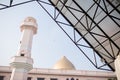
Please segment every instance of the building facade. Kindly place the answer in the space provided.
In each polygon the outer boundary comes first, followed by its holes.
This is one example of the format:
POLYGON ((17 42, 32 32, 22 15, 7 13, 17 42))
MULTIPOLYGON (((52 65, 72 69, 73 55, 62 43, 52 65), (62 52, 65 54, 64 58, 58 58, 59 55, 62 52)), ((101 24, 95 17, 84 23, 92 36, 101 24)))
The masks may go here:
MULTIPOLYGON (((27 80, 116 80, 114 79, 116 76, 114 72, 110 72, 96 71, 92 71, 76 70, 66 70, 62 69, 64 70, 58 69, 47 69, 39 68, 35 68, 31 70, 28 74, 27 80)), ((0 66, 0 80, 9 80, 11 75, 12 69, 11 67, 7 66, 0 66)))
MULTIPOLYGON (((115 79, 116 77, 116 76, 114 72, 97 71, 94 71, 76 70, 74 65, 64 56, 59 60, 58 60, 54 66, 52 66, 54 67, 50 69, 38 68, 34 68, 28 73, 27 80, 117 80, 115 79)), ((0 80, 9 80, 11 75, 12 69, 11 67, 7 66, 1 66, 0 69, 0 80)), ((19 78, 18 76, 17 78, 19 78)))

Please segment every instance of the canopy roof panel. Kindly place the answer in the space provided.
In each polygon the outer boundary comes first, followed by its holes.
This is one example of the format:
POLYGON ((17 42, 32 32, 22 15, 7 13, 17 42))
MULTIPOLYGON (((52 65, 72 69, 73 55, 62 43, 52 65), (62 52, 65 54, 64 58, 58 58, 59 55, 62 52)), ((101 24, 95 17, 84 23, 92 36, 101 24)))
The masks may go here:
POLYGON ((106 64, 114 71, 115 70, 114 65, 114 60, 115 60, 117 55, 120 54, 120 3, 115 0, 50 0, 50 1, 55 7, 63 16, 75 29, 79 34, 79 35, 83 36, 83 38, 97 54, 98 55, 103 59, 106 64))

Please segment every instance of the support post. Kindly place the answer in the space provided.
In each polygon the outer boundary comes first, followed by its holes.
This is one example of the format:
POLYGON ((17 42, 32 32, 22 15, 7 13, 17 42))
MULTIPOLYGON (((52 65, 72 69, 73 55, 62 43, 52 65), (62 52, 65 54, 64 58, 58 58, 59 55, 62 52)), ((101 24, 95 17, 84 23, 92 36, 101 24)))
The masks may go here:
POLYGON ((115 69, 116 75, 118 80, 120 80, 120 55, 118 55, 115 61, 115 69))

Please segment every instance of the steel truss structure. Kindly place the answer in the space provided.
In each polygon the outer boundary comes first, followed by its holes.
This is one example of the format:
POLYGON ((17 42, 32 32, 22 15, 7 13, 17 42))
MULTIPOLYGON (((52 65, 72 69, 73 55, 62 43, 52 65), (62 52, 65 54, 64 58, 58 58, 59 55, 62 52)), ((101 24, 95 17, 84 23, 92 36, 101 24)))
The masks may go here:
POLYGON ((33 2, 37 2, 48 14, 57 24, 65 33, 71 40, 76 46, 85 56, 97 69, 112 71, 115 71, 114 65, 114 61, 116 58, 120 53, 120 2, 116 0, 29 0, 22 2, 14 4, 13 5, 14 0, 10 0, 9 3, 10 4, 4 4, 0 2, 0 10, 6 9, 12 7, 20 5, 27 3, 33 2), (99 64, 100 62, 101 59, 104 62, 101 64, 99 64), (51 7, 51 10, 48 9, 48 6, 51 7), (106 68, 107 65, 110 68, 106 68))

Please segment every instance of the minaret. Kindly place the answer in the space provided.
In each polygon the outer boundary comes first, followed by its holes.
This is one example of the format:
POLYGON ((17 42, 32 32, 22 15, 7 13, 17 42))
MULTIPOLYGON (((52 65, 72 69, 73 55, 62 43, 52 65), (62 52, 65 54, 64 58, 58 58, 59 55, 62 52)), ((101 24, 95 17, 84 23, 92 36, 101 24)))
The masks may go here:
POLYGON ((31 57, 31 51, 32 43, 33 35, 37 33, 37 24, 35 19, 31 17, 27 17, 23 22, 20 27, 21 28, 22 36, 20 42, 20 47, 16 55, 17 56, 12 57, 11 60, 10 66, 13 68, 12 71, 11 77, 10 80, 27 80, 27 74, 33 67, 33 59, 31 57))

